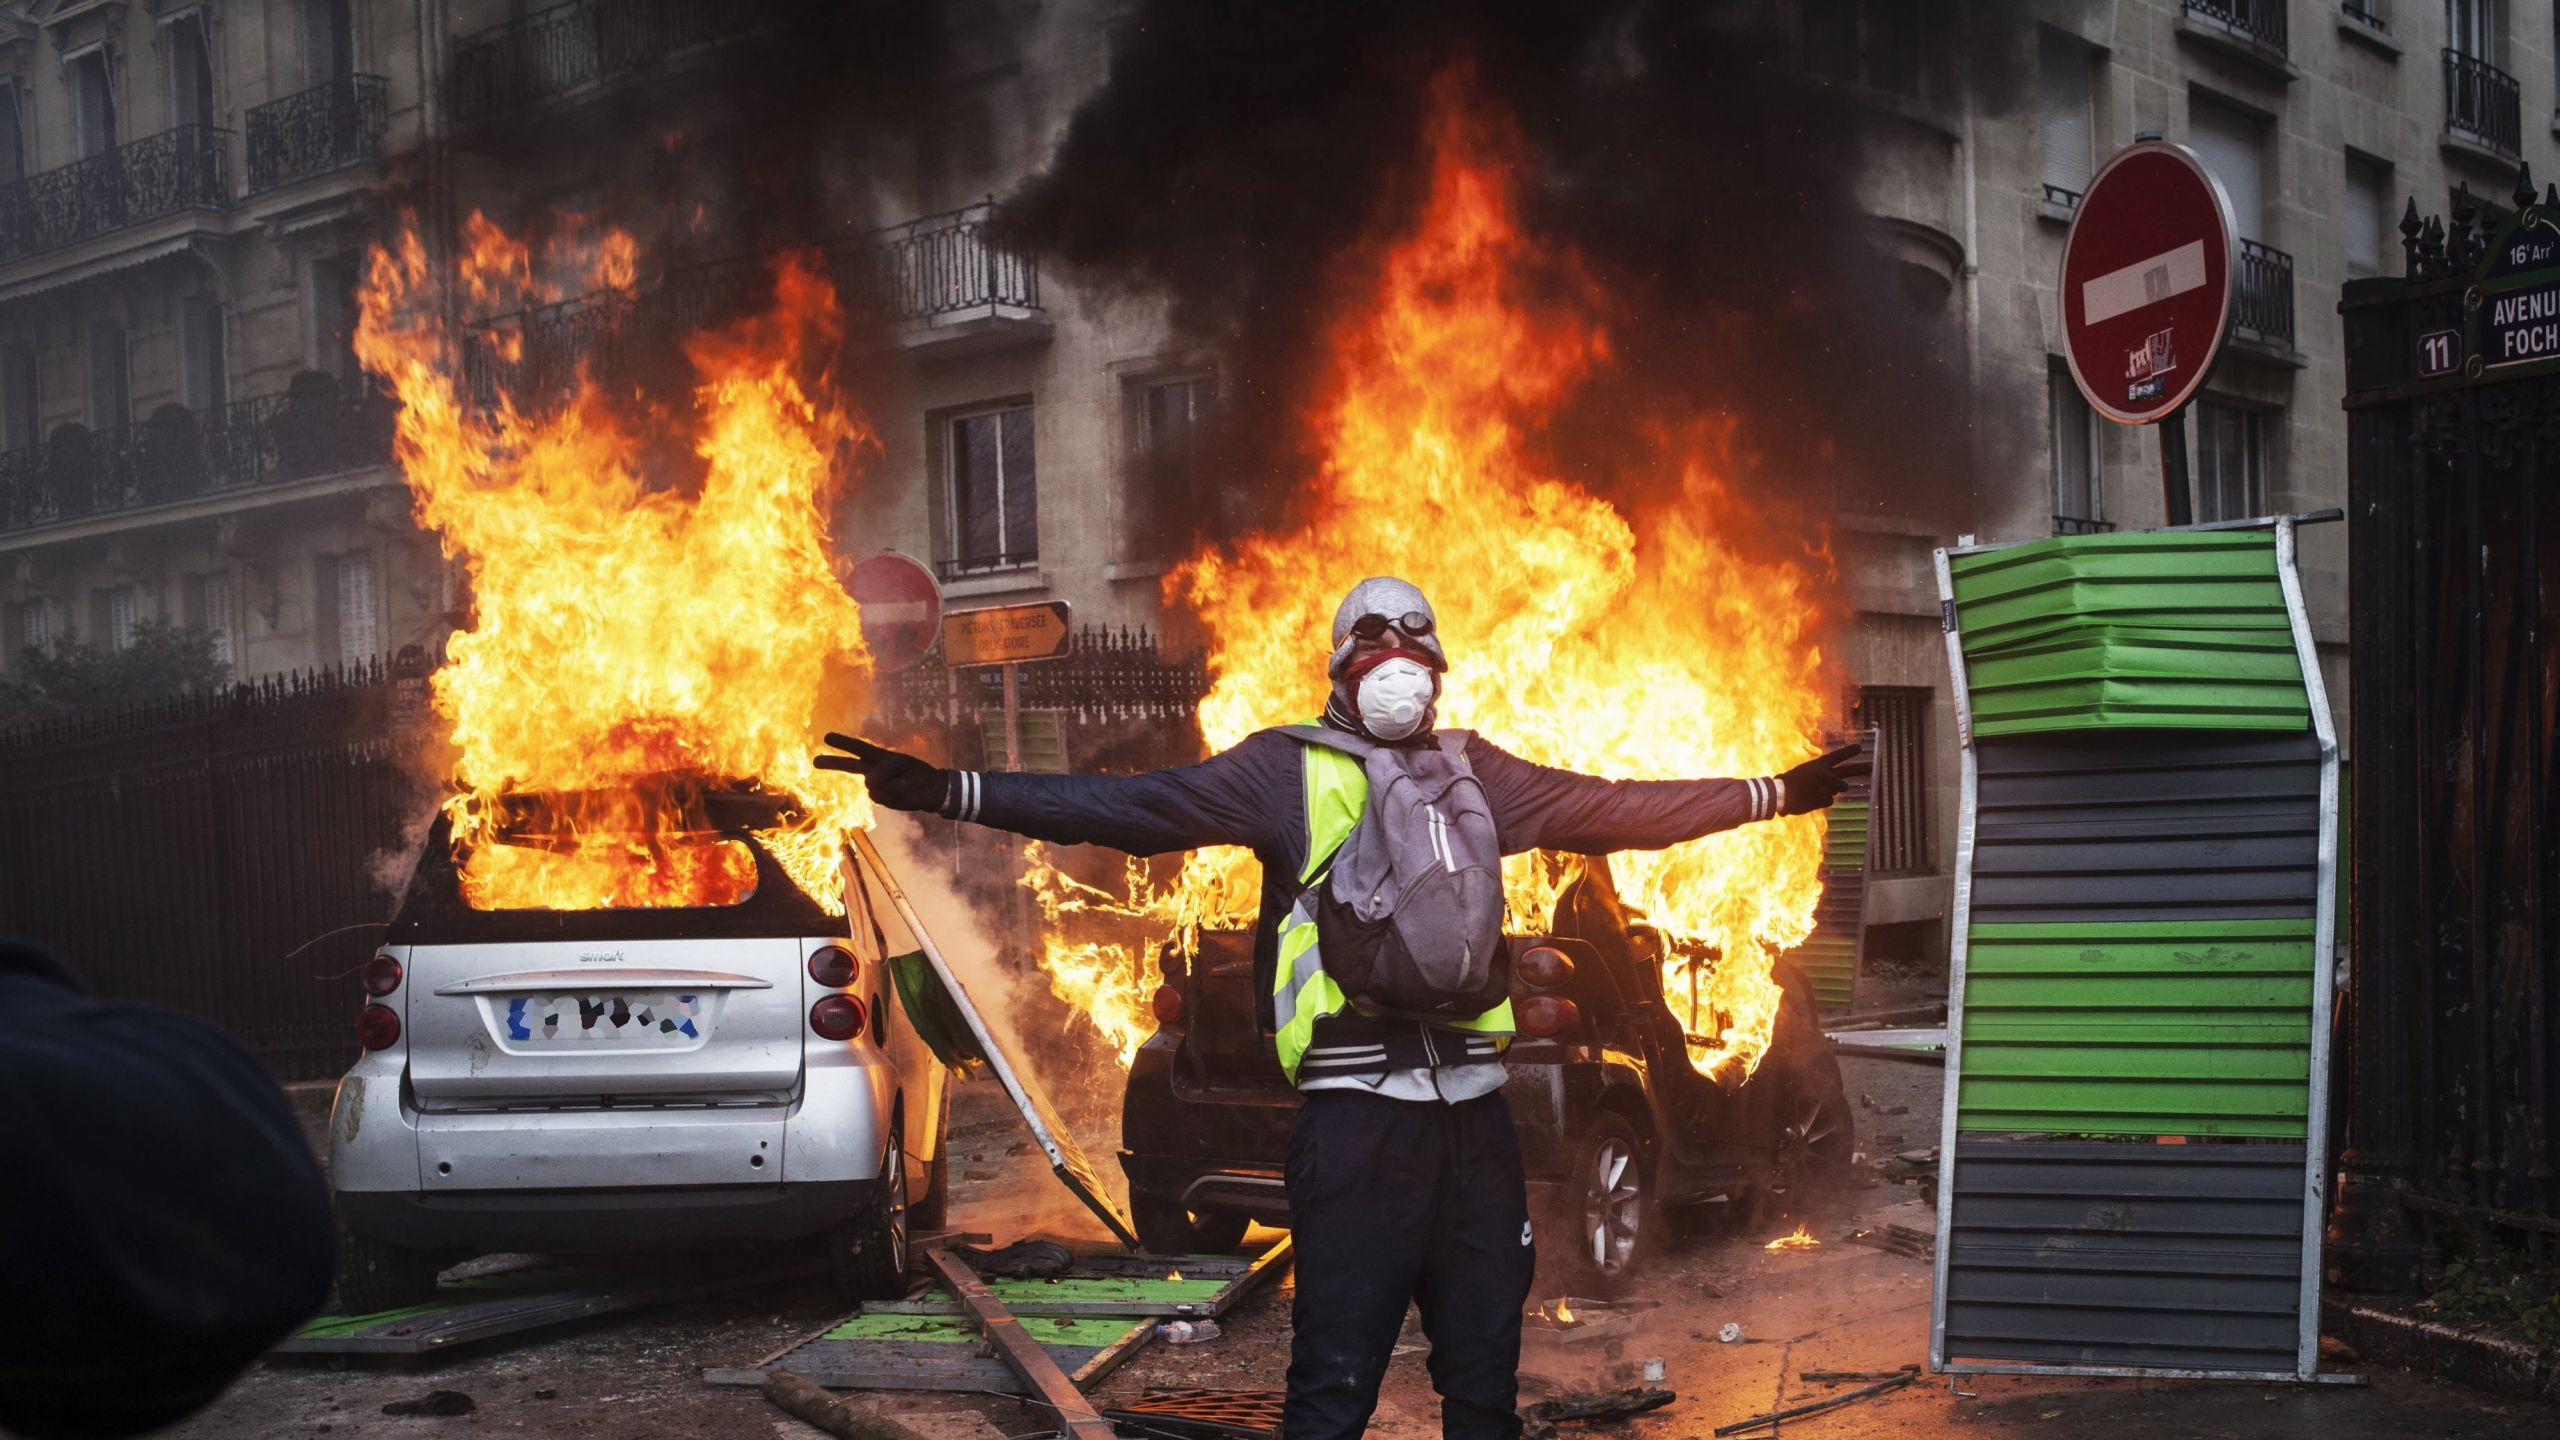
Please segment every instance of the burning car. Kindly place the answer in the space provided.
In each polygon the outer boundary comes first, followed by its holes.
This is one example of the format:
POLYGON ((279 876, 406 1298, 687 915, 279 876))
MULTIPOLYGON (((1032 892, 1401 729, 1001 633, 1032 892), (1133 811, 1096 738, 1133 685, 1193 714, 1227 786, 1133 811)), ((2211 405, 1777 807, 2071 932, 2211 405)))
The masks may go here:
POLYGON ((517 797, 459 847, 454 810, 437 818, 379 954, 363 969, 362 1056, 339 1085, 329 1133, 329 1164, 340 1216, 340 1298, 359 1314, 422 1300, 443 1265, 494 1251, 599 1252, 738 1241, 804 1242, 822 1251, 847 1295, 875 1299, 901 1289, 909 1225, 939 1226, 945 1199, 946 1073, 895 1009, 877 933, 818 903, 776 854, 791 803, 778 797, 690 787, 653 798, 639 824, 619 825, 564 797, 517 797), (678 902, 535 908, 474 903, 474 872, 591 865, 612 873, 682 877, 678 902))
MULTIPOLYGON (((1784 993, 1766 1054, 1746 1078, 1712 1079, 1690 1063, 1691 1026, 1675 1013, 1662 978, 1665 949, 1656 929, 1618 900, 1606 861, 1589 860, 1558 897, 1550 933, 1511 939, 1518 1036, 1510 1050, 1507 1095, 1518 1128, 1544 1248, 1574 1293, 1606 1294, 1626 1283, 1661 1242, 1669 1211, 1756 1194, 1792 1198, 1844 1179, 1854 1150, 1854 1122, 1837 1062, 1817 1025, 1808 984, 1784 963, 1774 973, 1784 993)), ((1137 1049, 1125 1090, 1122 1157, 1136 1230, 1151 1251, 1176 1254, 1233 1248, 1250 1222, 1287 1223, 1283 1178, 1290 1126, 1299 1101, 1258 1024, 1251 931, 1205 931, 1188 961, 1168 946, 1154 1008, 1160 1027, 1137 1049)))

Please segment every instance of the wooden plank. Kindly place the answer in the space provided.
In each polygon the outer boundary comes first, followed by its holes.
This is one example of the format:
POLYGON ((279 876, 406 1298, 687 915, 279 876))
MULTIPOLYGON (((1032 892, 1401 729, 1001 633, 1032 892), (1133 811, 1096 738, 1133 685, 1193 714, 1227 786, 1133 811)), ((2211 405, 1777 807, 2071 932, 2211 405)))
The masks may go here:
POLYGON ((939 1246, 925 1249, 925 1257, 982 1330, 1004 1363, 1019 1376, 1036 1400, 1052 1409, 1069 1440, 1117 1440, 1117 1430, 1099 1415, 1076 1384, 1024 1330, 1020 1322, 997 1301, 974 1272, 939 1246))

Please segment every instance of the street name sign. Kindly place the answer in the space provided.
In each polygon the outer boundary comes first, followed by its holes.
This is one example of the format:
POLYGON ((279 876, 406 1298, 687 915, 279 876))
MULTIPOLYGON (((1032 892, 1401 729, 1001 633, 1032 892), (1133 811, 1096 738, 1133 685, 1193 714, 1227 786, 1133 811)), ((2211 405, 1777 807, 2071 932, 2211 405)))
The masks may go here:
POLYGON ((939 584, 929 567, 912 557, 890 550, 866 557, 851 568, 846 588, 858 605, 861 630, 877 671, 887 673, 909 668, 930 654, 941 618, 942 598, 939 584))
POLYGON ((2066 235, 2059 298, 2065 354, 2078 387, 2094 410, 2122 424, 2148 424, 2172 416, 2202 384, 2225 338, 2234 291, 2235 231, 2228 195, 2192 152, 2180 145, 2147 139, 2117 152, 2091 181, 2066 235))
POLYGON ((1065 654, 1071 639, 1071 611, 1066 601, 1049 601, 954 612, 944 616, 942 633, 945 664, 955 667, 1013 664, 1050 659, 1065 654))
POLYGON ((2446 329, 2420 336, 2419 375, 2422 380, 2450 375, 2458 367, 2468 379, 2497 371, 2522 372, 2520 367, 2550 368, 2550 362, 2560 361, 2560 220, 2543 204, 2530 204, 2506 222, 2487 245, 2480 265, 2464 295, 2468 339, 2446 329))

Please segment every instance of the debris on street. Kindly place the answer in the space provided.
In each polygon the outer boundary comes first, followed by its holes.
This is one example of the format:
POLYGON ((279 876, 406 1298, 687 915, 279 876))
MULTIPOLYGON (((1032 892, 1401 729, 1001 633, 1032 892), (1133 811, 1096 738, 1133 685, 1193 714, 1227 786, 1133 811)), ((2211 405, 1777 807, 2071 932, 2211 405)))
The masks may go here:
POLYGON ((1907 1256, 1926 1259, 1935 1257, 1935 1237, 1929 1233, 1895 1222, 1876 1227, 1862 1228, 1851 1232, 1846 1238, 1851 1242, 1907 1256))
POLYGON ((1610 1392, 1572 1392, 1524 1406, 1519 1413, 1524 1425, 1524 1440, 1548 1440, 1557 1435, 1558 1421, 1585 1421, 1611 1423, 1670 1405, 1677 1399, 1676 1392, 1663 1388, 1635 1387, 1610 1392))
POLYGON ((1918 1379, 1918 1369, 1915 1365, 1887 1379, 1822 1400, 1761 1414, 1717 1428, 1714 1436, 1725 1437, 1776 1425, 1783 1421, 1824 1412, 1908 1386, 1918 1379))
POLYGON ((1205 1389, 1151 1387, 1142 1397, 1105 1409, 1104 1419, 1144 1433, 1207 1440, 1275 1440, 1279 1433, 1284 1393, 1276 1390, 1205 1389))
POLYGON ((1811 1370, 1800 1372, 1799 1379, 1811 1383, 1838 1383, 1892 1379, 1904 1375, 1916 1375, 1920 1367, 1915 1363, 1892 1370, 1811 1370))
POLYGON ((453 1417, 471 1414, 477 1407, 473 1397, 461 1391, 438 1389, 418 1398, 388 1403, 381 1407, 381 1413, 394 1416, 453 1417))
POLYGON ((1076 1255, 1065 1246, 1052 1241, 1025 1239, 991 1250, 963 1244, 949 1247, 951 1253, 980 1275, 1014 1278, 1052 1279, 1065 1275, 1075 1263, 1076 1255))
POLYGON ((925 1440, 918 1433, 887 1417, 867 1415, 788 1369, 776 1369, 767 1375, 762 1388, 767 1401, 797 1418, 843 1440, 925 1440))
POLYGON ((1738 1322, 1727 1322, 1720 1327, 1717 1333, 1717 1338, 1721 1343, 1730 1344, 1740 1343, 1744 1338, 1744 1331, 1738 1322))
POLYGON ((1822 1242, 1810 1234, 1806 1223, 1800 1221, 1793 1233, 1768 1241, 1763 1248, 1769 1252, 1799 1251, 1820 1248, 1822 1242))

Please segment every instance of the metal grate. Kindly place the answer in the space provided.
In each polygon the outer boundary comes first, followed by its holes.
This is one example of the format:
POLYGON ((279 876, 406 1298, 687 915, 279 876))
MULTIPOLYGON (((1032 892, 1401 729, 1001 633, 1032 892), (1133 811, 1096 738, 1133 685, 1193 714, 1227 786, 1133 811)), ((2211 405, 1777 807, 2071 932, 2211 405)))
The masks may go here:
POLYGON ((2234 330, 2268 343, 2291 346, 2296 334, 2293 258, 2287 253, 2250 239, 2242 239, 2232 322, 2234 330))
POLYGON ((2446 127, 2456 135, 2510 157, 2519 155, 2522 135, 2519 86, 2515 78, 2481 58, 2448 47, 2442 51, 2446 99, 2446 127))
POLYGON ((1874 806, 1870 823, 1868 869, 1880 874, 1923 872, 1930 868, 1926 731, 1926 718, 1933 694, 1927 688, 1873 686, 1860 688, 1855 725, 1874 732, 1875 750, 1872 777, 1874 806))
POLYGON ((1252 1440, 1279 1435, 1283 1397, 1280 1391, 1189 1389, 1156 1389, 1138 1399, 1107 1409, 1103 1415, 1121 1429, 1195 1440, 1252 1440))

